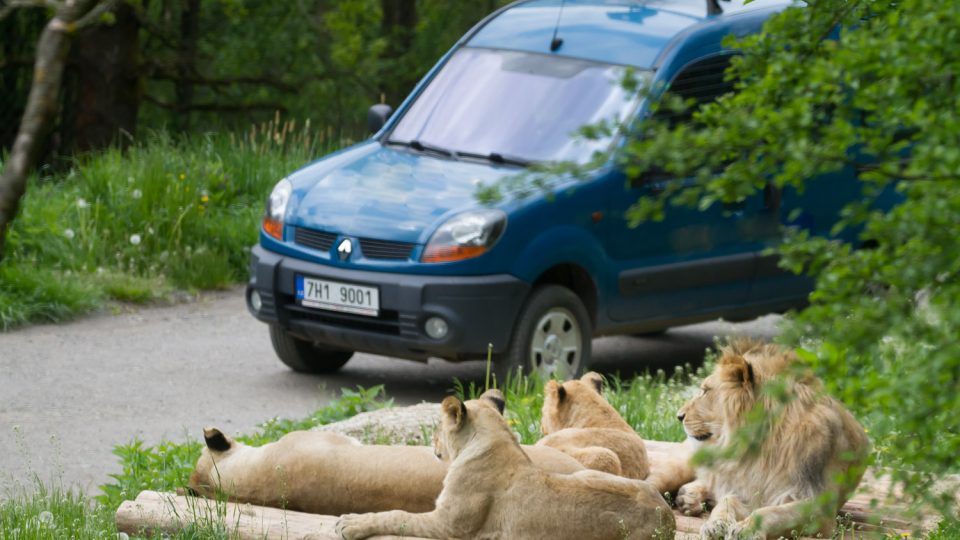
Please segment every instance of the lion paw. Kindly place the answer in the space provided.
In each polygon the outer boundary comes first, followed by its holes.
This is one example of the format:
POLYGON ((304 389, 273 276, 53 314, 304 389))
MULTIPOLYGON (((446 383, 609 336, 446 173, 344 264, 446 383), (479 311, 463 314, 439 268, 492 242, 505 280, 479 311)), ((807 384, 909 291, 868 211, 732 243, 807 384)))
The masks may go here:
POLYGON ((765 540, 766 535, 758 531, 753 527, 749 520, 744 520, 739 522, 730 524, 728 528, 727 537, 728 540, 765 540))
POLYGON ((373 535, 371 528, 372 523, 368 514, 347 514, 340 517, 335 526, 336 533, 344 540, 359 540, 373 535))
POLYGON ((709 520, 701 527, 700 534, 701 540, 727 540, 731 538, 736 538, 730 536, 730 532, 735 523, 721 520, 709 520))
POLYGON ((691 483, 683 486, 679 489, 675 502, 677 509, 681 511, 684 515, 693 516, 698 516, 705 513, 708 494, 705 488, 700 485, 691 483))

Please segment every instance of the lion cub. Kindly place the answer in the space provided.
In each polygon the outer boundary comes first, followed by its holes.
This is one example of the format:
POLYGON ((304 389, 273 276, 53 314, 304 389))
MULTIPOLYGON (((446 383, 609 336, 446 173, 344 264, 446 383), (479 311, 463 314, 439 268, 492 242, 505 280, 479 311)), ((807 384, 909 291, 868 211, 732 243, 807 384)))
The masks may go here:
POLYGON ((541 425, 544 436, 536 445, 552 447, 567 453, 582 463, 585 467, 635 479, 644 479, 649 475, 650 468, 644 443, 632 428, 602 396, 603 380, 599 373, 589 372, 577 380, 568 381, 562 384, 552 379, 545 385, 541 425))
POLYGON ((434 538, 577 539, 621 539, 672 538, 675 530, 674 516, 660 495, 649 484, 594 471, 583 471, 567 475, 549 473, 534 467, 519 446, 503 417, 485 400, 463 402, 449 396, 442 403, 441 423, 434 435, 434 450, 449 466, 434 512, 415 514, 401 511, 341 516, 336 529, 343 539, 351 540, 390 534, 434 538))

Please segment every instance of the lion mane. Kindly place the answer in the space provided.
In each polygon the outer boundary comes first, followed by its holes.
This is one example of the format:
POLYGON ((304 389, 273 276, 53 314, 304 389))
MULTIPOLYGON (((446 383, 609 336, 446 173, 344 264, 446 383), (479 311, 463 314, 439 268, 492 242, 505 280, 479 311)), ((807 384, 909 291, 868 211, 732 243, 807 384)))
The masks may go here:
POLYGON ((824 393, 821 382, 809 372, 798 369, 794 352, 775 345, 739 339, 724 347, 715 370, 702 382, 699 393, 679 409, 678 416, 689 438, 702 447, 717 449, 697 471, 697 480, 682 487, 677 498, 678 507, 687 514, 698 514, 710 502, 717 503, 700 532, 703 538, 775 538, 796 531, 831 535, 837 512, 860 482, 869 450, 869 441, 862 427, 842 404, 824 393), (759 415, 760 422, 747 421, 759 415))

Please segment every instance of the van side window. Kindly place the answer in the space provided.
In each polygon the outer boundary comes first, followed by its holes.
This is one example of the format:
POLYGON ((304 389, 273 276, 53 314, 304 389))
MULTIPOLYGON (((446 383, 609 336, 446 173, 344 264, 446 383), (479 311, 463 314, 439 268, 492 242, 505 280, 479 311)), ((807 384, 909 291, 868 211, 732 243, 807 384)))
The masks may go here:
POLYGON ((685 122, 690 120, 694 111, 698 110, 702 105, 712 102, 721 96, 734 90, 735 80, 725 80, 725 71, 730 64, 733 53, 728 53, 712 56, 695 61, 682 69, 671 82, 667 92, 686 100, 693 100, 694 104, 687 110, 681 113, 677 113, 670 111, 659 111, 657 116, 673 123, 685 122))

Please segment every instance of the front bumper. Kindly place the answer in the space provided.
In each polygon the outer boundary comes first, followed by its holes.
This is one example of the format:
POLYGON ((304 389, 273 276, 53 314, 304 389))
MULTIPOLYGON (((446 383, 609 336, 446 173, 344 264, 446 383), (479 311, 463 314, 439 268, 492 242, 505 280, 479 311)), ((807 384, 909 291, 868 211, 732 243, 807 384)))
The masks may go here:
POLYGON ((297 337, 333 347, 419 360, 436 357, 452 360, 476 359, 486 357, 488 344, 492 344, 494 353, 501 353, 507 348, 518 313, 530 289, 530 285, 510 275, 464 276, 437 276, 376 272, 338 268, 287 257, 264 249, 257 244, 251 251, 251 275, 246 294, 248 308, 257 319, 269 324, 278 324, 297 337), (380 313, 378 318, 302 307, 295 300, 295 275, 300 275, 380 287, 380 313), (450 328, 443 339, 431 339, 424 331, 424 322, 431 316, 442 316, 450 328), (253 309, 250 300, 253 289, 260 293, 261 309, 253 309))

